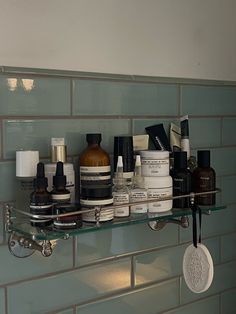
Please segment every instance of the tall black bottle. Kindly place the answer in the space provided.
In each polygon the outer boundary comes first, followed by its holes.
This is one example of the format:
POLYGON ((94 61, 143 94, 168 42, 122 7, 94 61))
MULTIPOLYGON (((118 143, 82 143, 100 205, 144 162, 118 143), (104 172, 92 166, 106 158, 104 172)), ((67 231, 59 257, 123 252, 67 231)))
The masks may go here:
MULTIPOLYGON (((48 216, 46 215, 52 215, 52 202, 50 193, 47 190, 48 185, 48 181, 46 177, 45 176, 44 168, 44 164, 41 162, 37 164, 37 174, 35 179, 34 180, 34 191, 31 193, 30 198, 30 212, 31 214, 48 216)), ((30 217, 31 225, 42 228, 47 226, 51 224, 52 223, 52 219, 42 218, 31 218, 30 217)))
MULTIPOLYGON (((174 152, 174 166, 171 172, 171 175, 173 179, 173 196, 179 196, 190 193, 192 188, 191 177, 191 173, 187 168, 187 152, 174 152)), ((179 199, 174 199, 173 202, 173 207, 176 208, 189 208, 190 202, 189 203, 189 198, 181 198, 179 199)))
MULTIPOLYGON (((194 192, 198 193, 201 192, 206 192, 215 190, 216 186, 216 177, 214 169, 210 167, 210 151, 208 150, 197 151, 197 157, 198 167, 194 170, 193 174, 194 192)), ((214 205, 215 203, 215 194, 209 194, 205 195, 201 195, 196 197, 196 203, 199 205, 207 205, 205 206, 214 205)))

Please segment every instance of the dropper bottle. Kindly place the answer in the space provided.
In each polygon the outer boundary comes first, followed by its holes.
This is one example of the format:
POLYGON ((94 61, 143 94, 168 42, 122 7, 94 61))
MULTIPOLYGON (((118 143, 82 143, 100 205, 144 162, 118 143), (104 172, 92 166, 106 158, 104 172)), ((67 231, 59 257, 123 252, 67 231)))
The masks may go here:
MULTIPOLYGON (((136 155, 135 170, 135 174, 133 178, 133 181, 130 192, 130 203, 135 202, 147 200, 148 196, 147 195, 147 190, 145 187, 144 179, 141 173, 141 162, 140 155, 136 155)), ((130 206, 131 213, 146 213, 147 211, 147 204, 143 203, 145 204, 131 205, 131 208, 130 206)))
MULTIPOLYGON (((123 175, 123 165, 122 156, 118 156, 118 160, 117 164, 116 173, 115 177, 113 181, 114 185, 113 190, 113 204, 116 205, 129 203, 129 190, 125 183, 126 183, 124 178, 123 175)), ((128 217, 129 215, 129 205, 118 208, 116 208, 114 214, 115 217, 128 217)))
MULTIPOLYGON (((45 178, 44 165, 41 161, 37 165, 37 174, 35 179, 34 180, 34 191, 31 193, 30 198, 30 213, 36 215, 42 215, 46 216, 48 215, 52 215, 52 205, 51 196, 49 192, 47 190, 48 185, 48 181, 46 177, 45 178)), ((42 218, 30 218, 31 224, 32 225, 38 227, 45 227, 51 224, 52 223, 52 219, 42 218)))
MULTIPOLYGON (((69 213, 74 211, 75 209, 70 203, 70 191, 66 189, 66 181, 67 183, 66 177, 64 174, 64 166, 62 162, 57 162, 55 175, 53 177, 53 189, 51 193, 52 200, 54 204, 54 214, 57 215, 69 213)), ((77 224, 78 218, 75 214, 70 216, 60 217, 54 219, 54 227, 58 229, 71 229, 76 228, 79 226, 77 224)))

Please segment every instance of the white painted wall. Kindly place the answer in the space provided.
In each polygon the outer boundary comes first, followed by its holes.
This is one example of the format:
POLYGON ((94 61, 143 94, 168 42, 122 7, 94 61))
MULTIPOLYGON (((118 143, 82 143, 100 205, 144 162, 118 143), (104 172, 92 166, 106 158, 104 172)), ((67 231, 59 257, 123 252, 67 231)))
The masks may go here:
POLYGON ((83 71, 179 77, 236 80, 236 0, 0 0, 0 65, 78 70, 83 71))

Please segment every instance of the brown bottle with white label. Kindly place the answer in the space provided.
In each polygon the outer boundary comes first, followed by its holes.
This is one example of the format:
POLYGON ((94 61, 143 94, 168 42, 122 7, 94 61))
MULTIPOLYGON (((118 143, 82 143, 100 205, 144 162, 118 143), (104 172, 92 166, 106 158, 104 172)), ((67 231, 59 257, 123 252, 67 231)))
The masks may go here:
MULTIPOLYGON (((203 192, 214 191, 216 188, 216 177, 214 169, 210 167, 210 151, 208 150, 200 150, 202 151, 198 151, 197 155, 198 167, 194 170, 193 174, 193 178, 194 192, 199 193, 199 192, 203 192)), ((205 206, 214 205, 215 203, 215 194, 209 194, 205 195, 201 195, 196 197, 196 204, 205 206)))

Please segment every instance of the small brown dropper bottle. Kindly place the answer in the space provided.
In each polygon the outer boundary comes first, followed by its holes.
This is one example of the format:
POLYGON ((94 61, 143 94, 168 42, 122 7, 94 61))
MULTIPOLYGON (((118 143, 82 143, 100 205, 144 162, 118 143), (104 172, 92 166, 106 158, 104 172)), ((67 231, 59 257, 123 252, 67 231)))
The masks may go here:
MULTIPOLYGON (((57 162, 56 169, 56 173, 53 177, 53 189, 51 193, 53 204, 54 202, 54 214, 57 214, 56 215, 69 213, 75 211, 75 209, 70 203, 70 191, 66 189, 66 176, 64 175, 63 162, 57 162)), ((72 216, 59 217, 55 219, 54 220, 54 227, 60 229, 71 229, 76 228, 78 227, 77 222, 79 220, 77 215, 70 215, 72 216)))
MULTIPOLYGON (((30 212, 31 214, 48 216, 46 215, 52 215, 52 205, 51 196, 49 192, 47 191, 48 181, 46 177, 45 178, 44 165, 41 161, 37 165, 37 174, 35 179, 34 180, 34 191, 31 193, 30 198, 30 212)), ((52 223, 52 219, 42 218, 30 218, 31 224, 32 225, 38 227, 45 227, 51 224, 52 223)))

